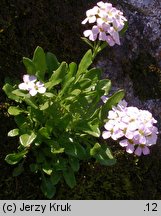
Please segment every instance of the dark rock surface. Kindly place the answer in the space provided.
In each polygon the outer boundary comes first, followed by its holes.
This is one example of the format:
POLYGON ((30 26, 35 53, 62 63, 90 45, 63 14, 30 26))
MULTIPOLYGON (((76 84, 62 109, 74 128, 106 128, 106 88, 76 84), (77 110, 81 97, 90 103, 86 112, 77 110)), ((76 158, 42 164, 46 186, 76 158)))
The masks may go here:
MULTIPOLYGON (((121 46, 115 46, 104 51, 104 53, 96 64, 99 67, 103 68, 104 76, 110 78, 112 81, 112 91, 115 91, 119 89, 125 89, 126 94, 125 98, 129 106, 135 106, 141 109, 145 109, 150 111, 158 121, 157 125, 161 133, 161 0, 123 0, 121 1, 116 1, 116 7, 123 11, 128 21, 129 26, 127 31, 121 40, 121 46)), ((160 143, 160 139, 158 139, 159 144, 160 143)))

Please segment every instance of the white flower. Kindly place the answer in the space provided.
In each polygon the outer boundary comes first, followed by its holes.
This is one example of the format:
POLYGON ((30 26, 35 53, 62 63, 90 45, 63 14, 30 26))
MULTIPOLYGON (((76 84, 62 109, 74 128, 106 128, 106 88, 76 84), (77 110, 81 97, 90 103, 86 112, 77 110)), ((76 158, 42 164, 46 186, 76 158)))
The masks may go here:
POLYGON ((35 76, 31 75, 25 75, 24 74, 23 79, 24 82, 20 84, 19 83, 19 87, 18 85, 19 89, 24 90, 28 90, 34 85, 34 81, 35 83, 37 79, 35 76))
POLYGON ((29 90, 29 92, 31 96, 35 96, 37 93, 41 93, 41 94, 45 93, 46 89, 44 86, 45 85, 41 82, 40 81, 36 82, 36 84, 32 86, 29 90))
POLYGON ((30 92, 28 93, 32 96, 34 96, 38 93, 39 93, 43 94, 46 90, 46 88, 45 88, 43 83, 39 81, 37 81, 37 78, 35 76, 31 75, 25 75, 23 76, 23 80, 24 82, 18 85, 19 89, 24 90, 26 90, 30 92))
POLYGON ((86 24, 87 22, 92 23, 94 23, 96 20, 96 15, 98 14, 99 10, 100 9, 96 6, 91 9, 86 11, 86 14, 87 18, 82 21, 82 24, 86 24))

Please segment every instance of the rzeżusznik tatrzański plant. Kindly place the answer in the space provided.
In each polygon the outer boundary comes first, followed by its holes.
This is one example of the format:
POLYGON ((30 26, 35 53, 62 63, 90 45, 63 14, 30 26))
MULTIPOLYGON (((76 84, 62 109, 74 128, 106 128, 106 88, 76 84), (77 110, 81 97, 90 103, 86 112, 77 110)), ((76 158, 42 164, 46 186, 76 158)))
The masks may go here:
POLYGON ((84 26, 87 22, 90 29, 83 31, 84 37, 82 38, 90 47, 83 57, 78 65, 73 62, 69 64, 65 62, 59 62, 56 56, 50 52, 45 53, 41 47, 37 47, 35 51, 32 59, 24 57, 23 62, 26 68, 26 73, 19 84, 6 83, 3 88, 6 94, 11 100, 15 101, 13 105, 9 107, 8 113, 14 117, 17 127, 9 132, 8 136, 13 137, 18 136, 19 140, 17 151, 6 156, 5 160, 12 165, 17 165, 13 172, 14 177, 18 175, 24 170, 23 166, 29 154, 33 157, 30 166, 31 171, 41 175, 41 189, 46 197, 51 198, 56 194, 56 185, 64 179, 68 186, 72 189, 76 184, 75 173, 79 171, 80 165, 80 161, 94 159, 99 163, 107 166, 115 164, 116 160, 110 151, 108 143, 105 139, 111 138, 116 141, 129 153, 133 153, 138 156, 143 154, 146 155, 150 153, 150 146, 156 144, 158 131, 156 126, 153 125, 157 122, 149 111, 141 110, 135 107, 128 107, 126 101, 123 100, 124 96, 124 91, 120 90, 109 96, 109 92, 111 87, 111 81, 108 79, 101 79, 101 69, 92 67, 93 60, 105 47, 112 46, 116 49, 115 44, 120 45, 120 36, 126 31, 127 25, 127 21, 122 12, 113 7, 111 3, 98 2, 96 6, 86 12, 86 18, 81 22, 84 26))

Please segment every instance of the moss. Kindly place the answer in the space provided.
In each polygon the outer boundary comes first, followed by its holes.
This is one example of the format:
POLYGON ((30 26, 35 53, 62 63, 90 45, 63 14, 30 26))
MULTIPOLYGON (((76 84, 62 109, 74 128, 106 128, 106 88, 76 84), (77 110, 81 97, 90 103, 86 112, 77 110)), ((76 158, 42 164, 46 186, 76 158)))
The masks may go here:
POLYGON ((66 1, 64 0, 60 2, 59 0, 38 0, 40 1, 32 0, 25 1, 17 0, 10 0, 12 1, 1 0, 0 15, 0 57, 1 61, 0 68, 1 71, 0 76, 2 84, 6 75, 11 77, 15 76, 19 76, 24 73, 24 69, 22 63, 22 57, 26 56, 30 57, 35 49, 38 45, 43 47, 46 51, 48 50, 56 54, 60 61, 64 60, 69 61, 77 61, 84 52, 85 46, 80 38, 82 34, 83 26, 81 29, 81 20, 83 20, 85 16, 85 10, 91 6, 95 1, 90 0, 87 4, 84 0, 78 1, 70 0, 66 1))

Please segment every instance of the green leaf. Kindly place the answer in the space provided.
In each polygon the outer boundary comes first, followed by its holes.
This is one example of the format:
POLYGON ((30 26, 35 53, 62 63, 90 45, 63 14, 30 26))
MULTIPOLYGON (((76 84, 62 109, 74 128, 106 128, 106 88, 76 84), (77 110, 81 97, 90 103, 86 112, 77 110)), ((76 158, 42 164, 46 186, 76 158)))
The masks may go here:
POLYGON ((93 148, 90 149, 90 155, 93 156, 94 156, 99 153, 101 146, 99 143, 95 143, 94 147, 93 145, 93 148))
POLYGON ((19 176, 24 170, 23 164, 22 163, 20 164, 15 168, 14 167, 13 173, 13 177, 19 176))
POLYGON ((104 95, 108 95, 109 92, 111 88, 111 81, 108 79, 104 79, 99 81, 97 86, 96 89, 101 90, 105 91, 104 92, 104 95))
POLYGON ((63 79, 62 82, 63 87, 64 87, 68 84, 66 83, 73 78, 75 79, 75 76, 77 72, 77 64, 74 62, 72 62, 71 64, 70 62, 67 73, 63 79))
POLYGON ((25 100, 26 104, 27 104, 35 109, 38 109, 38 107, 34 100, 35 99, 29 98, 25 98, 25 100))
POLYGON ((54 164, 56 171, 59 171, 57 172, 62 171, 67 169, 67 160, 63 158, 59 158, 59 160, 58 158, 55 164, 54 162, 54 164))
POLYGON ((39 133, 42 134, 40 135, 48 139, 50 139, 50 137, 49 130, 45 127, 41 127, 43 128, 39 129, 39 133))
POLYGON ((23 58, 23 62, 29 75, 35 75, 36 73, 36 69, 34 64, 31 59, 24 57, 23 58))
POLYGON ((12 106, 10 106, 8 110, 8 112, 10 115, 14 115, 14 116, 18 115, 23 112, 25 112, 23 110, 18 107, 12 106))
POLYGON ((95 145, 95 150, 93 149, 95 154, 93 155, 96 159, 101 165, 110 166, 114 165, 116 162, 116 158, 115 160, 110 150, 107 146, 106 144, 103 144, 99 146, 98 143, 96 147, 95 145))
POLYGON ((74 62, 73 62, 69 64, 69 70, 67 74, 68 79, 69 79, 75 76, 77 71, 77 64, 74 62))
POLYGON ((52 145, 51 149, 51 153, 56 154, 60 154, 64 152, 64 148, 54 148, 52 145))
POLYGON ((80 86, 82 90, 83 90, 91 86, 91 82, 93 82, 91 80, 87 78, 84 78, 80 80, 79 83, 80 86))
POLYGON ((78 129, 82 131, 95 137, 100 137, 100 133, 99 126, 98 124, 92 124, 88 122, 78 122, 78 126, 77 124, 78 129))
POLYGON ((36 158, 36 160, 37 164, 42 163, 46 162, 45 161, 45 156, 42 151, 37 151, 39 152, 35 152, 36 158))
POLYGON ((62 62, 58 69, 55 71, 49 80, 50 81, 46 83, 45 86, 47 88, 50 90, 56 85, 57 85, 62 82, 63 79, 66 74, 67 70, 68 67, 66 62, 62 62))
POLYGON ((8 132, 8 136, 11 137, 13 137, 19 135, 19 129, 17 128, 15 129, 14 129, 8 132))
POLYGON ((47 52, 46 55, 46 60, 48 71, 50 74, 54 71, 58 69, 56 68, 58 68, 60 64, 57 59, 57 58, 53 53, 49 52, 47 52))
POLYGON ((78 96, 81 92, 81 90, 79 89, 75 89, 69 94, 73 96, 78 96))
POLYGON ((61 176, 59 172, 54 172, 52 173, 50 178, 53 185, 54 185, 58 184, 59 180, 60 182, 61 176))
POLYGON ((44 168, 42 169, 44 173, 45 172, 47 175, 51 175, 52 171, 52 169, 46 169, 44 168))
POLYGON ((56 97, 55 94, 49 92, 45 92, 43 95, 49 98, 55 98, 56 97))
POLYGON ((95 157, 100 164, 103 165, 107 166, 111 166, 116 164, 116 159, 111 159, 107 158, 105 154, 100 154, 102 153, 99 154, 96 156, 95 157))
POLYGON ((20 102, 21 101, 19 97, 12 93, 15 89, 14 90, 13 86, 7 83, 3 86, 3 91, 5 92, 9 99, 16 100, 14 101, 20 102))
POLYGON ((89 128, 84 130, 83 131, 95 137, 100 137, 100 132, 98 123, 97 125, 94 125, 88 124, 89 126, 89 128))
POLYGON ((46 57, 44 52, 42 48, 38 46, 35 50, 34 53, 33 60, 32 62, 34 63, 36 70, 36 76, 39 78, 37 79, 44 80, 44 76, 47 69, 46 61, 46 57))
POLYGON ((76 182, 74 173, 72 169, 70 168, 66 169, 68 170, 63 171, 63 175, 66 183, 71 189, 75 187, 76 186, 76 182))
POLYGON ((49 108, 49 101, 44 102, 46 103, 40 105, 40 110, 44 110, 48 108, 49 108))
POLYGON ((44 195, 45 196, 50 199, 54 197, 52 196, 54 196, 56 192, 56 188, 55 187, 52 183, 50 179, 44 177, 41 185, 41 189, 44 195))
POLYGON ((29 93, 25 93, 21 90, 17 89, 13 91, 12 92, 12 93, 18 96, 22 97, 26 97, 28 94, 29 93))
POLYGON ((78 171, 80 167, 79 162, 80 161, 76 158, 72 157, 69 158, 69 163, 73 171, 76 172, 78 171))
POLYGON ((125 94, 123 90, 121 90, 117 92, 112 95, 102 107, 101 112, 101 119, 103 120, 107 117, 108 111, 112 109, 112 106, 116 106, 120 101, 121 100, 123 99, 125 94))
POLYGON ((108 44, 105 40, 99 47, 97 51, 98 52, 102 51, 102 50, 108 46, 108 44))
POLYGON ((18 126, 18 127, 22 129, 22 125, 26 123, 28 123, 28 119, 27 118, 24 114, 20 114, 20 115, 14 117, 15 121, 18 126))
POLYGON ((80 75, 80 74, 85 73, 88 68, 92 63, 92 53, 91 49, 87 51, 83 57, 78 67, 78 70, 76 75, 77 79, 80 75))
POLYGON ((102 73, 101 69, 97 68, 93 68, 91 69, 85 73, 84 78, 88 78, 92 80, 97 79, 97 80, 101 78, 101 73, 102 73))
POLYGON ((75 80, 75 77, 74 77, 70 78, 70 79, 65 82, 67 83, 64 83, 64 85, 60 92, 59 91, 59 96, 61 96, 68 92, 68 91, 71 87, 75 80))
POLYGON ((70 143, 66 143, 65 148, 65 153, 71 156, 76 157, 80 159, 82 159, 86 158, 86 152, 84 148, 78 143, 74 143, 72 142, 70 143))
POLYGON ((24 134, 20 136, 20 141, 21 145, 26 146, 24 147, 29 147, 32 142, 36 139, 36 135, 33 131, 31 134, 24 134))
POLYGON ((85 37, 81 37, 82 40, 87 44, 93 48, 93 44, 86 38, 85 37))
POLYGON ((24 159, 24 156, 29 152, 27 150, 23 150, 23 151, 16 153, 8 154, 5 159, 6 162, 11 165, 17 164, 23 157, 24 159))
POLYGON ((36 172, 38 171, 39 167, 39 165, 37 164, 32 163, 31 165, 30 163, 30 168, 31 172, 37 173, 36 172))

